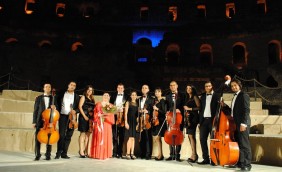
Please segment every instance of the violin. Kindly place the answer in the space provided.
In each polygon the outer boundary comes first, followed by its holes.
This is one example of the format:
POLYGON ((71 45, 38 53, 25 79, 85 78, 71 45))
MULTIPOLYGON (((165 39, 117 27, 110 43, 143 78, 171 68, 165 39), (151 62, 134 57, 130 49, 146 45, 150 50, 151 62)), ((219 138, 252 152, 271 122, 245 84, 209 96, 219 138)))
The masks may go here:
POLYGON ((89 128, 88 132, 92 133, 93 131, 93 122, 94 114, 93 116, 94 113, 92 108, 88 108, 89 118, 89 122, 88 120, 89 124, 89 128))
MULTIPOLYGON (((146 130, 151 128, 151 125, 149 120, 150 116, 149 114, 143 112, 140 117, 137 118, 137 122, 136 131, 141 133, 144 129, 146 130)), ((143 110, 146 109, 146 105, 145 104, 143 110)))
POLYGON ((168 128, 166 132, 165 130, 164 138, 165 142, 170 145, 174 146, 181 145, 184 139, 184 137, 183 133, 180 129, 180 127, 182 120, 182 116, 180 112, 176 112, 176 99, 174 100, 174 104, 173 111, 168 113, 167 114, 167 122, 168 128))
MULTIPOLYGON (((159 125, 159 121, 158 117, 159 113, 157 110, 154 110, 153 113, 152 121, 151 122, 153 126, 155 126, 159 125)), ((155 100, 155 106, 158 102, 158 100, 155 100)))
POLYGON ((116 125, 122 127, 126 126, 125 125, 125 115, 124 106, 123 108, 122 106, 123 110, 122 112, 117 112, 117 116, 116 125))
MULTIPOLYGON (((44 143, 50 145, 55 143, 58 142, 59 138, 59 133, 57 129, 56 128, 56 124, 60 116, 59 112, 55 109, 51 108, 48 108, 42 112, 42 118, 44 122, 44 124, 42 128, 40 130, 37 135, 37 138, 39 142, 44 143)), ((54 105, 55 88, 52 91, 52 105, 54 105)))
POLYGON ((75 112, 73 112, 73 106, 74 105, 70 104, 70 110, 71 108, 69 115, 69 128, 72 129, 77 129, 78 128, 77 117, 75 112))
MULTIPOLYGON (((210 153, 211 159, 214 163, 216 165, 222 165, 220 166, 229 165, 234 165, 238 162, 239 158, 239 148, 238 143, 234 141, 234 133, 236 129, 236 125, 234 121, 233 117, 230 116, 225 114, 221 109, 221 104, 219 103, 216 116, 215 117, 213 121, 212 131, 211 135, 210 144, 210 153)), ((221 100, 220 102, 222 101, 222 97, 221 96, 221 100)))

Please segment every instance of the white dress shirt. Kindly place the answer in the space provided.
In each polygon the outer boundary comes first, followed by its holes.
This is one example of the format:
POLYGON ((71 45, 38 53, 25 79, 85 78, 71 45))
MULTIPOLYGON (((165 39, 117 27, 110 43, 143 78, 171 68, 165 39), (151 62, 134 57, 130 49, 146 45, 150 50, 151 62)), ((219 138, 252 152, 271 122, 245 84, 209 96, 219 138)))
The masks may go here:
POLYGON ((45 109, 48 109, 50 101, 50 96, 46 94, 44 94, 44 97, 45 109), (47 98, 47 96, 48 96, 48 97, 47 98))
POLYGON ((206 117, 211 117, 211 104, 212 96, 214 92, 213 90, 210 94, 206 94, 206 103, 204 112, 203 116, 206 117))
POLYGON ((61 114, 68 115, 70 111, 71 110, 70 105, 73 104, 74 100, 74 93, 65 92, 62 103, 61 112, 61 114))
POLYGON ((118 107, 121 107, 123 104, 123 93, 118 93, 115 101, 115 105, 118 107))

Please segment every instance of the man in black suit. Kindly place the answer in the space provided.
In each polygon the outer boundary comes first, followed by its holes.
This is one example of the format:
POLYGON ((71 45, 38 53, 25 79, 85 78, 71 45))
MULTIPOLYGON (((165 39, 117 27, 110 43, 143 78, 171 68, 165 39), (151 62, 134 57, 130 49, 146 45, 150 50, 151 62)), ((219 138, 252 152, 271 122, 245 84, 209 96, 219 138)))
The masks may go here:
MULTIPOLYGON (((173 112, 174 104, 175 100, 176 102, 176 112, 180 112, 182 116, 182 121, 180 126, 180 130, 183 131, 183 118, 184 110, 185 98, 185 94, 178 91, 178 84, 175 82, 177 81, 171 81, 170 84, 170 92, 166 97, 167 111, 172 112, 173 112)), ((167 161, 172 160, 181 161, 180 157, 181 145, 173 146, 171 145, 169 146, 170 150, 170 156, 166 159, 167 161)))
MULTIPOLYGON (((38 133, 43 126, 44 125, 44 121, 42 119, 42 112, 47 109, 49 108, 56 109, 57 105, 57 102, 55 96, 54 99, 54 105, 52 105, 53 98, 51 95, 51 84, 49 83, 45 83, 43 87, 44 94, 41 95, 37 97, 36 98, 34 106, 33 119, 33 128, 37 129, 36 130, 35 135, 35 161, 37 161, 40 159, 41 155, 40 150, 41 144, 37 139, 37 137, 38 133)), ((46 150, 45 157, 46 155, 46 160, 50 160, 51 158, 51 153, 52 145, 46 144, 46 150)))
POLYGON ((200 140, 202 152, 203 161, 202 162, 198 162, 198 164, 211 164, 210 160, 208 147, 207 143, 208 137, 211 133, 213 120, 216 114, 217 109, 220 99, 220 94, 215 92, 214 93, 213 86, 211 82, 212 81, 209 81, 205 82, 205 93, 202 94, 200 99, 201 101, 201 107, 199 115, 199 122, 200 136, 200 140))
POLYGON ((55 159, 59 159, 60 157, 65 159, 69 159, 70 158, 67 154, 68 148, 71 141, 71 138, 73 134, 74 130, 74 128, 69 128, 69 114, 71 113, 74 115, 79 112, 78 107, 79 102, 80 98, 78 94, 75 93, 76 86, 76 82, 72 81, 70 82, 69 82, 67 91, 64 92, 60 94, 58 94, 58 103, 59 109, 57 110, 61 113, 59 120, 59 130, 60 138, 57 144, 57 152, 55 158, 55 159))
MULTIPOLYGON (((113 157, 119 158, 122 157, 123 149, 122 151, 124 140, 124 124, 123 125, 115 123, 117 122, 117 113, 115 116, 115 122, 112 126, 113 142, 113 157)), ((118 113, 123 116, 122 119, 124 123, 124 109, 125 105, 125 104, 128 99, 128 94, 127 96, 124 92, 124 84, 120 83, 117 86, 117 92, 112 95, 110 99, 110 103, 114 104, 118 109, 118 113)))
MULTIPOLYGON (((149 86, 145 84, 144 84, 141 89, 142 95, 137 101, 138 101, 140 109, 139 116, 146 114, 149 114, 150 118, 149 117, 149 122, 151 121, 153 109, 154 101, 153 96, 152 98, 149 94, 149 86)), ((142 132, 141 133, 141 139, 139 138, 140 140, 141 158, 145 158, 147 160, 151 159, 152 151, 152 139, 151 128, 147 129, 144 128, 142 132)))
POLYGON ((241 81, 237 79, 233 79, 231 82, 231 88, 234 93, 234 96, 231 103, 231 108, 224 104, 224 109, 227 109, 233 117, 236 125, 236 130, 234 134, 235 139, 238 143, 239 147, 239 161, 236 165, 243 171, 250 171, 252 167, 251 164, 251 160, 252 156, 251 152, 251 148, 249 140, 249 134, 251 122, 250 115, 250 99, 248 95, 242 91, 241 92, 242 86, 241 81))

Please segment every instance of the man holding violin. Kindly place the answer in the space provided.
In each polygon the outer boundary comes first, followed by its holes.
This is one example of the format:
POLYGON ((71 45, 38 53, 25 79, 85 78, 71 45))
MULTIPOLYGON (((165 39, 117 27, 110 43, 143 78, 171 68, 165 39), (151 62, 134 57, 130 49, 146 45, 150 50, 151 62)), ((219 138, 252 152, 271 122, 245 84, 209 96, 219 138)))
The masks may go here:
POLYGON ((76 114, 78 111, 79 113, 78 106, 80 98, 78 94, 75 93, 76 86, 76 82, 72 81, 70 82, 69 82, 67 91, 64 92, 60 94, 58 94, 58 102, 60 115, 59 122, 59 130, 60 138, 57 144, 57 152, 55 158, 55 159, 59 159, 60 157, 65 159, 69 159, 70 158, 67 154, 68 148, 71 141, 71 138, 73 134, 74 130, 74 128, 69 128, 69 122, 71 122, 69 119, 69 114, 71 113, 76 114))
MULTIPOLYGON (((154 99, 148 94, 149 92, 149 86, 145 84, 144 84, 141 89, 142 95, 137 101, 138 101, 140 110, 139 115, 139 117, 144 117, 142 116, 148 114, 149 116, 148 122, 143 120, 143 123, 149 124, 151 120, 152 116, 154 101, 154 99)), ((140 134, 141 138, 139 138, 140 142, 141 156, 141 158, 145 158, 147 160, 151 159, 152 149, 152 140, 151 127, 151 123, 150 125, 146 125, 142 127, 144 128, 143 130, 140 134)), ((136 125, 142 126, 142 124, 140 124, 140 118, 138 120, 138 124, 136 125)))
POLYGON ((117 86, 117 92, 113 95, 110 98, 110 103, 114 104, 118 109, 118 110, 117 114, 115 114, 115 122, 112 126, 113 144, 113 157, 120 158, 122 157, 123 149, 122 151, 124 140, 124 119, 124 108, 125 104, 128 99, 128 94, 127 96, 124 92, 124 84, 120 83, 117 86))
MULTIPOLYGON (((47 109, 49 108, 56 109, 57 103, 55 96, 54 99, 54 105, 52 105, 53 99, 52 101, 53 97, 51 95, 51 84, 49 83, 45 83, 43 87, 44 94, 41 95, 37 97, 36 98, 34 106, 33 119, 33 128, 37 129, 36 130, 35 135, 35 159, 33 160, 37 161, 40 160, 41 155, 40 151, 41 143, 38 141, 37 136, 41 128, 43 127, 44 123, 42 116, 42 112, 47 109)), ((50 160, 51 158, 51 153, 52 145, 46 144, 46 150, 45 157, 46 155, 46 160, 50 160)))
MULTIPOLYGON (((174 107, 177 114, 179 114, 180 113, 182 117, 182 121, 180 121, 180 131, 183 131, 183 118, 184 110, 185 98, 185 94, 178 91, 178 84, 175 82, 177 81, 171 81, 170 84, 170 92, 167 96, 166 94, 166 101, 168 113, 167 114, 174 111, 174 107)), ((171 145, 169 146, 170 150, 170 156, 166 159, 167 161, 172 160, 181 161, 180 157, 181 145, 181 144, 179 145, 171 145)), ((183 137, 183 133, 181 132, 182 135, 176 137, 183 137)), ((165 136, 165 140, 167 139, 166 137, 166 133, 165 136)), ((173 138, 168 138, 168 139, 172 139, 173 138)), ((168 127, 169 129, 169 126, 168 127)))

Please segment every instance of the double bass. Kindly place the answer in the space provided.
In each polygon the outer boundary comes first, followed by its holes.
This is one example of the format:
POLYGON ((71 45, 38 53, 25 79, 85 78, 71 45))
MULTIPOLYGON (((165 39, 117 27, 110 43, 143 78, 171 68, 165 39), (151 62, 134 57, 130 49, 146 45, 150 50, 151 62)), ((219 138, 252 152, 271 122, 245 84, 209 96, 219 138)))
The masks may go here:
POLYGON ((173 108, 173 112, 169 112, 167 115, 167 120, 168 128, 166 132, 165 130, 164 138, 165 142, 170 145, 173 146, 181 145, 184 139, 184 137, 183 133, 180 129, 180 126, 182 122, 182 116, 180 112, 176 112, 176 99, 174 96, 173 101, 174 104, 173 108))
MULTIPOLYGON (((59 112, 56 109, 50 108, 46 109, 42 112, 42 118, 44 122, 43 128, 41 128, 37 135, 37 138, 39 142, 44 143, 50 145, 55 143, 58 142, 59 138, 59 133, 57 129, 56 128, 57 121, 58 121, 60 116, 59 112)), ((55 89, 53 89, 52 92, 52 104, 50 105, 54 105, 54 103, 55 89)))
POLYGON ((239 158, 239 148, 238 143, 234 141, 234 133, 236 129, 236 126, 234 120, 230 115, 226 115, 222 110, 222 106, 221 104, 222 100, 222 96, 221 99, 218 105, 216 116, 214 117, 211 135, 210 144, 210 154, 212 162, 216 165, 222 165, 220 166, 229 165, 234 165, 238 162, 239 158))

